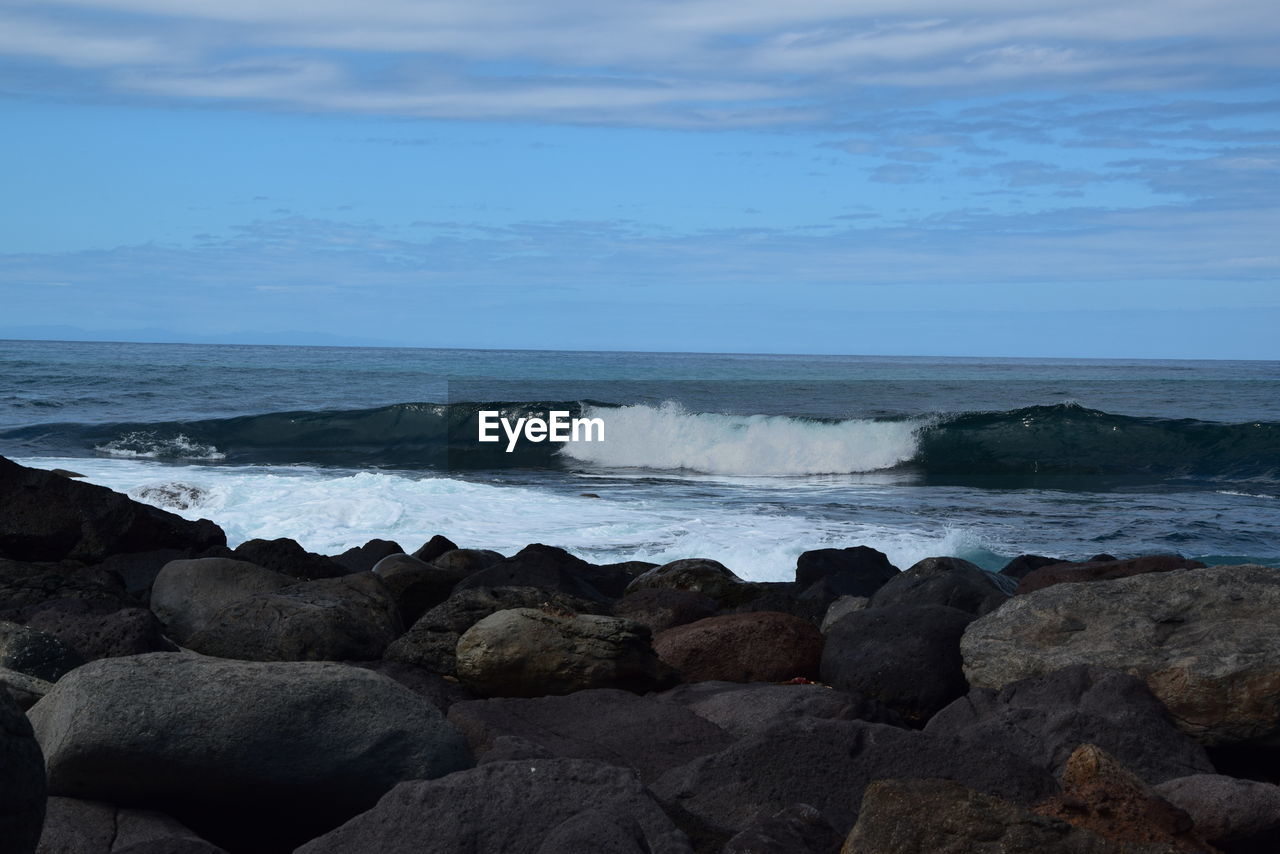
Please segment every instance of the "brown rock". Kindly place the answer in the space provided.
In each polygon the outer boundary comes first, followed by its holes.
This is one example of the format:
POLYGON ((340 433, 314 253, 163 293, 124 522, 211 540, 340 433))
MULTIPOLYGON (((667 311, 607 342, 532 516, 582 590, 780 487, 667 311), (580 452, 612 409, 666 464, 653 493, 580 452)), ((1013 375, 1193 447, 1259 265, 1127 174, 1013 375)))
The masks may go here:
POLYGON ((654 648, 662 660, 679 671, 685 681, 778 682, 798 677, 817 678, 822 655, 823 639, 821 632, 810 623, 792 615, 773 612, 755 612, 712 617, 662 632, 654 640, 654 648))
POLYGON ((1155 572, 1167 572, 1175 570, 1204 568, 1205 564, 1198 561, 1188 560, 1175 555, 1153 555, 1126 560, 1073 563, 1068 562, 1053 564, 1036 569, 1023 577, 1015 591, 1015 595, 1024 594, 1060 583, 1077 583, 1115 579, 1155 572))

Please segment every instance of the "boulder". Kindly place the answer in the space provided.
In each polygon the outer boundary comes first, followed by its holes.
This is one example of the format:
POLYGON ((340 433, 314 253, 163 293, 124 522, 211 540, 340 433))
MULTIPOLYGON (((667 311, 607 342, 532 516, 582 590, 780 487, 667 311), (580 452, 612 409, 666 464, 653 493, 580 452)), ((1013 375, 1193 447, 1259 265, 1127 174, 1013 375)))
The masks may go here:
POLYGON ((1263 854, 1280 850, 1280 786, 1214 774, 1196 774, 1162 783, 1154 787, 1155 793, 1189 815, 1198 833, 1209 842, 1232 854, 1263 854))
POLYGON ((839 849, 842 838, 816 808, 806 804, 793 804, 772 814, 762 813, 743 830, 731 838, 723 849, 723 854, 831 854, 839 849))
POLYGON ((1139 676, 1170 711, 1178 726, 1207 746, 1241 743, 1280 746, 1280 623, 1274 619, 1280 608, 1280 572, 1273 568, 1257 566, 1228 566, 1141 575, 1086 584, 1061 584, 1014 598, 999 610, 969 625, 961 643, 967 680, 975 687, 998 689, 1012 682, 1080 663, 1117 669, 1139 676))
POLYGON ((427 612, 403 635, 388 647, 385 654, 387 659, 411 663, 443 675, 454 675, 456 671, 456 646, 462 634, 482 619, 496 612, 509 609, 548 606, 561 612, 590 613, 605 613, 609 608, 598 601, 589 601, 535 588, 492 588, 463 590, 427 612))
POLYGON ((1152 783, 1214 770, 1204 748, 1176 727, 1163 704, 1151 694, 1143 680, 1115 670, 1085 665, 1074 665, 1045 675, 1019 680, 997 691, 978 688, 944 708, 929 721, 925 732, 980 742, 996 741, 1010 751, 1059 776, 1069 757, 1081 744, 1096 744, 1110 753, 1145 780, 1152 783))
POLYGON ((1167 572, 1175 570, 1204 568, 1206 564, 1174 555, 1153 555, 1126 560, 1077 563, 1058 563, 1038 568, 1024 576, 1019 583, 1015 592, 1020 595, 1062 583, 1079 583, 1114 579, 1155 572, 1167 572))
POLYGON ((446 537, 437 534, 412 553, 412 556, 424 562, 430 563, 447 552, 457 550, 458 546, 446 537))
POLYGON ((443 569, 459 571, 462 575, 467 575, 495 564, 505 559, 503 555, 495 551, 459 548, 448 551, 433 559, 430 563, 443 569))
POLYGON ((164 566, 173 561, 206 557, 228 557, 232 552, 224 546, 217 546, 201 552, 178 549, 161 549, 128 554, 112 555, 96 565, 96 569, 119 577, 129 595, 139 604, 146 605, 149 601, 150 591, 155 579, 164 566))
POLYGON ((859 721, 805 719, 784 722, 742 739, 721 752, 698 758, 661 776, 650 787, 688 832, 700 840, 700 849, 724 843, 763 812, 771 814, 798 802, 814 806, 839 834, 845 835, 856 820, 863 791, 870 782, 888 777, 954 779, 979 790, 1022 803, 1033 803, 1057 789, 1051 776, 993 745, 979 745, 934 737, 919 732, 859 721))
POLYGON ((223 531, 207 519, 192 522, 158 508, 137 502, 108 488, 69 479, 47 471, 27 468, 0 456, 0 557, 21 561, 55 561, 70 559, 87 563, 99 562, 111 555, 174 547, 197 552, 226 543, 223 531))
POLYGON ((381 578, 399 607, 405 625, 411 625, 428 610, 449 598, 455 585, 467 576, 465 572, 438 567, 408 555, 398 554, 383 558, 373 569, 374 574, 381 578))
POLYGON ((654 635, 668 629, 713 616, 718 612, 718 603, 714 600, 697 592, 660 588, 649 588, 626 595, 614 608, 614 615, 637 622, 648 627, 654 635))
POLYGON ((816 627, 801 618, 776 612, 757 612, 712 617, 664 631, 653 639, 653 648, 664 662, 679 671, 684 681, 777 682, 799 677, 816 679, 822 655, 823 637, 816 627))
POLYGON ((1033 571, 1042 567, 1056 564, 1065 563, 1062 559, 1031 554, 1023 554, 1012 559, 1000 570, 999 574, 1020 580, 1033 571))
POLYGON ((133 606, 137 604, 129 595, 118 577, 95 568, 87 568, 75 563, 27 563, 0 559, 0 619, 23 622, 40 607, 65 600, 91 600, 107 602, 118 608, 133 606))
POLYGON ((898 605, 939 605, 951 607, 979 617, 996 609, 1008 599, 1015 585, 1014 579, 987 572, 976 565, 958 558, 939 557, 924 559, 889 581, 872 595, 870 606, 876 608, 898 605))
POLYGON ((45 822, 37 854, 226 854, 225 850, 206 841, 175 819, 155 811, 123 808, 109 803, 54 796, 49 798, 45 822))
POLYGON ((551 696, 525 699, 505 698, 455 703, 450 710, 448 717, 468 739, 473 751, 483 763, 486 754, 504 737, 516 738, 538 747, 543 755, 560 758, 587 759, 634 769, 644 782, 697 757, 724 749, 732 743, 732 737, 713 723, 682 706, 614 689, 583 690, 566 696, 551 696))
POLYGON ((0 845, 7 854, 30 854, 36 850, 45 813, 46 791, 46 777, 44 760, 28 719, 6 691, 0 691, 0 845))
POLYGON ((827 634, 821 661, 821 680, 840 689, 874 699, 892 709, 911 725, 922 726, 931 716, 968 691, 962 667, 959 640, 974 617, 962 611, 939 605, 903 605, 855 611, 837 622, 827 634))
POLYGON ((205 558, 174 561, 166 565, 157 576, 152 587, 151 610, 164 625, 170 636, 183 644, 191 635, 207 627, 221 610, 234 603, 261 593, 274 592, 295 583, 290 577, 244 561, 221 558, 205 558))
POLYGON ((351 548, 339 555, 332 557, 332 561, 340 566, 348 573, 364 572, 372 570, 379 561, 391 555, 404 554, 403 549, 397 542, 381 539, 373 539, 360 546, 351 548))
POLYGON ((28 713, 47 763, 50 794, 92 800, 106 800, 164 811, 227 849, 284 847, 301 843, 369 807, 399 780, 433 778, 467 767, 471 761, 465 741, 435 708, 392 680, 368 671, 332 663, 263 663, 221 660, 183 653, 160 653, 92 662, 67 675, 28 713))
POLYGON ((746 582, 718 561, 702 558, 694 558, 673 561, 648 571, 635 578, 624 591, 629 594, 642 590, 657 588, 685 590, 703 594, 715 600, 724 608, 744 604, 757 596, 759 591, 756 586, 746 582))
POLYGON ((865 790, 858 820, 841 850, 843 854, 1011 854, 1030 851, 1036 854, 1178 854, 1177 850, 1166 845, 1134 845, 1107 840, 1087 830, 1037 814, 1007 801, 945 779, 885 779, 871 783, 865 790))
POLYGON ((692 854, 689 844, 630 770, 584 760, 546 759, 534 761, 495 762, 438 780, 405 782, 392 789, 374 808, 297 850, 296 854, 346 854, 375 851, 384 854, 422 854, 426 852, 503 852, 507 854, 692 854))
POLYGON ((346 569, 331 558, 310 552, 293 540, 286 537, 272 540, 254 539, 245 542, 235 548, 231 557, 277 572, 295 579, 307 580, 338 577, 347 573, 346 569))
POLYGON ((841 596, 833 601, 824 613, 820 626, 820 630, 824 636, 829 633, 836 623, 846 615, 859 611, 866 610, 870 604, 869 597, 841 596))
POLYGON ((1062 777, 1063 791, 1034 807, 1035 812, 1087 829, 1104 838, 1125 843, 1166 845, 1169 850, 1202 853, 1210 850, 1208 843, 1197 834, 1190 816, 1159 796, 1106 752, 1093 745, 1082 745, 1070 756, 1062 777))
POLYGON ((482 696, 530 697, 566 693, 592 688, 619 688, 640 693, 658 686, 663 672, 646 627, 615 617, 574 614, 551 609, 521 608, 497 612, 477 622, 460 637, 456 649, 458 677, 467 687, 482 696))
POLYGON ((32 706, 52 688, 53 683, 21 672, 0 667, 0 693, 5 693, 24 711, 32 706))
POLYGON ((468 575, 459 582, 455 590, 500 587, 532 587, 590 600, 604 602, 611 598, 595 585, 596 581, 609 582, 608 573, 601 573, 601 568, 580 559, 559 548, 538 544, 530 544, 515 555, 468 575))
POLYGON ((84 658, 53 635, 11 622, 0 621, 0 667, 51 682, 55 682, 68 672, 84 663, 84 658))
POLYGON ((381 660, 377 661, 353 661, 344 663, 372 671, 388 677, 408 688, 445 714, 454 703, 476 699, 474 695, 457 682, 418 666, 398 661, 381 660))
POLYGON ((847 595, 869 597, 883 585, 897 576, 899 571, 881 551, 864 546, 855 546, 847 548, 827 548, 807 551, 801 554, 797 560, 795 579, 797 586, 802 590, 807 590, 820 582, 824 583, 824 590, 835 596, 847 595))
POLYGON ((656 700, 680 705, 722 728, 738 739, 759 733, 783 722, 809 718, 832 720, 858 720, 895 725, 903 724, 898 715, 876 701, 818 684, 789 684, 779 685, 759 683, 702 682, 683 685, 653 696, 656 700))
POLYGON ((234 601, 215 613, 203 628, 187 637, 185 646, 200 653, 225 658, 260 661, 332 661, 381 659, 389 644, 405 631, 397 604, 379 577, 369 572, 300 583, 234 601))
POLYGON ((50 603, 34 612, 26 621, 27 626, 53 636, 86 660, 123 656, 162 651, 174 651, 175 647, 163 637, 163 627, 151 611, 138 607, 119 608, 107 601, 81 600, 72 599, 50 603))

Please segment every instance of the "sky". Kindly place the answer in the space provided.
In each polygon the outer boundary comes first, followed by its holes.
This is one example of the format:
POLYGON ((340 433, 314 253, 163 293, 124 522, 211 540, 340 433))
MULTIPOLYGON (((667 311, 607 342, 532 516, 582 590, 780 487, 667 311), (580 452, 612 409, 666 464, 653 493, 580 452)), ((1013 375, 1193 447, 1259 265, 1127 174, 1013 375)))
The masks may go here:
POLYGON ((1280 359, 1280 6, 1272 0, 787 0, 486 0, 37 0, 3 0, 0 20, 0 337, 448 347, 870 354, 1280 359))

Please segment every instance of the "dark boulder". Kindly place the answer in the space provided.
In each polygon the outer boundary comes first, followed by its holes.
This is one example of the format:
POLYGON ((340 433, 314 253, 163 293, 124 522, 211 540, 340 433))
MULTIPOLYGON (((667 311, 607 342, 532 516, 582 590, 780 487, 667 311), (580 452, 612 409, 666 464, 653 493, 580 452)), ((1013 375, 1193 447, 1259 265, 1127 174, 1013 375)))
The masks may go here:
POLYGON ((794 804, 772 814, 762 813, 746 828, 730 839, 723 850, 723 854, 834 854, 840 849, 843 839, 817 809, 807 804, 794 804))
POLYGON ((508 736, 538 746, 547 757, 588 759, 634 769, 645 782, 700 756, 729 747, 733 739, 716 725, 680 705, 613 689, 596 689, 566 695, 525 699, 507 698, 460 702, 451 707, 448 717, 467 738, 478 759, 483 762, 498 740, 508 736))
POLYGON ((457 545, 447 538, 437 534, 412 553, 413 557, 424 562, 430 563, 446 553, 458 549, 457 545))
POLYGON ((87 661, 105 658, 175 650, 173 644, 164 638, 161 624, 151 611, 140 607, 119 608, 110 602, 72 599, 50 603, 34 612, 26 621, 26 626, 53 635, 87 661))
POLYGON ((347 570, 331 558, 310 552, 292 539, 279 538, 273 540, 255 539, 244 542, 233 550, 232 557, 237 560, 248 562, 296 579, 306 580, 338 577, 347 574, 347 570))
POLYGON ((456 571, 465 576, 505 560, 504 556, 496 551, 460 548, 445 552, 432 560, 432 564, 446 570, 456 571))
POLYGON ((1085 665, 1076 665, 1041 676, 1019 680, 998 691, 974 689, 939 712, 928 723, 925 732, 980 742, 995 742, 1056 775, 1061 774, 1070 755, 1082 744, 1091 743, 1105 749, 1146 781, 1153 783, 1199 773, 1212 773, 1213 767, 1203 747, 1176 728, 1162 702, 1155 698, 1142 680, 1119 671, 1085 665))
POLYGON ((207 519, 193 522, 100 486, 69 479, 47 471, 27 468, 0 456, 0 557, 21 561, 55 561, 70 559, 92 564, 112 555, 172 548, 198 552, 226 543, 223 531, 207 519))
POLYGON ((404 553, 403 549, 397 542, 381 539, 373 539, 360 546, 351 548, 330 559, 349 573, 363 572, 372 570, 379 561, 391 555, 404 553))
POLYGON ((608 573, 601 573, 601 568, 580 559, 559 548, 538 544, 528 545, 515 555, 469 575, 457 584, 456 591, 480 588, 505 587, 533 587, 585 599, 606 602, 610 597, 594 585, 594 581, 601 580, 608 581, 608 573))
POLYGON ((0 667, 29 675, 50 682, 55 682, 64 675, 84 663, 84 659, 74 650, 53 635, 15 623, 0 621, 0 667))
POLYGON ((7 854, 30 854, 35 851, 39 839, 46 806, 46 776, 44 759, 27 717, 5 691, 0 690, 0 848, 7 854))
POLYGON ((1232 854, 1272 854, 1280 849, 1280 786, 1214 774, 1198 774, 1164 782, 1155 787, 1155 793, 1187 813, 1191 818, 1196 830, 1211 843, 1232 854))
POLYGON ((109 803, 54 796, 49 798, 44 828, 37 854, 227 854, 224 850, 203 839, 177 820, 156 811, 124 808, 109 803))
POLYGON ((882 704, 864 697, 817 684, 778 685, 758 683, 701 682, 683 685, 653 696, 657 700, 682 706, 717 725, 737 738, 759 733, 777 724, 807 718, 834 720, 857 720, 901 726, 901 718, 882 704))
POLYGON ((718 612, 718 605, 715 600, 696 592, 661 588, 650 588, 627 594, 614 608, 614 615, 646 625, 656 635, 665 630, 713 616, 718 612))
POLYGON ((896 577, 899 571, 881 551, 865 546, 856 546, 847 548, 826 548, 807 551, 798 556, 794 579, 798 587, 806 591, 820 584, 824 592, 833 598, 841 595, 870 596, 886 583, 896 577))
POLYGON ((937 605, 903 605, 855 611, 837 622, 827 633, 821 664, 822 680, 837 688, 872 698, 891 708, 910 724, 921 727, 932 715, 968 691, 960 649, 961 638, 974 617, 960 610, 937 605))
POLYGON ((1030 554, 1023 554, 1012 559, 1000 570, 1000 574, 1020 580, 1030 573, 1042 567, 1062 563, 1062 559, 1030 554))
POLYGON ((372 571, 384 582, 400 609, 401 615, 406 625, 411 625, 428 610, 449 598, 455 585, 467 576, 465 572, 439 567, 408 555, 396 554, 387 557, 378 562, 372 571))
POLYGON ((1205 567, 1205 563, 1185 559, 1175 555, 1154 555, 1126 560, 1119 560, 1079 563, 1058 563, 1038 568, 1022 578, 1016 589, 1016 593, 1021 595, 1061 583, 1078 583, 1109 580, 1154 572, 1167 572, 1184 569, 1200 569, 1205 567))
POLYGON ((137 605, 116 575, 94 568, 88 568, 76 563, 29 563, 0 559, 0 619, 23 622, 39 609, 64 600, 90 600, 108 603, 117 608, 137 605))
POLYGON ((1015 585, 1014 579, 987 572, 976 565, 958 558, 941 557, 924 559, 886 583, 871 598, 871 608, 877 608, 895 605, 940 605, 954 608, 976 616, 981 616, 994 610, 1009 598, 1015 585))
POLYGON ((344 663, 386 676, 411 690, 443 713, 447 712, 452 705, 459 702, 474 700, 475 696, 455 680, 450 680, 419 666, 397 661, 379 660, 377 661, 352 661, 344 663))
POLYGON ((154 580, 150 603, 151 609, 176 641, 183 643, 193 634, 209 626, 218 613, 231 604, 261 593, 277 591, 296 583, 292 578, 248 562, 223 558, 198 559, 173 561, 164 567, 154 580))
POLYGON ((372 809, 299 849, 296 854, 351 854, 356 851, 384 854, 447 854, 454 852, 502 852, 506 854, 692 854, 686 837, 680 833, 631 770, 584 760, 545 759, 534 761, 494 762, 437 780, 404 782, 390 791, 372 809))
POLYGON ((654 649, 665 663, 679 671, 684 681, 778 682, 796 678, 817 678, 822 655, 823 636, 812 623, 791 615, 772 612, 758 612, 711 617, 664 631, 653 639, 654 649))
POLYGON ((634 579, 628 586, 625 592, 629 594, 646 589, 659 588, 691 591, 703 594, 715 600, 723 607, 731 607, 743 604, 757 597, 760 593, 757 586, 746 582, 718 561, 702 558, 693 558, 673 561, 645 572, 634 579))

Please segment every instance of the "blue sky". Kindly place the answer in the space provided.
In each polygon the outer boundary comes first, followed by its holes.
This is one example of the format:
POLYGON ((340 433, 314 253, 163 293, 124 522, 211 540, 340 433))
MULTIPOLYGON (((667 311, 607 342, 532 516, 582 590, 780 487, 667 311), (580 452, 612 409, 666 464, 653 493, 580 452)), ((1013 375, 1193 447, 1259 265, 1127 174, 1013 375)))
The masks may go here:
POLYGON ((1018 1, 696 0, 600 3, 560 0, 525 2, 262 0, 11 0, 0 9, 0 297, 0 336, 476 347, 1037 356, 1280 358, 1280 6, 1234 0, 1018 1))

